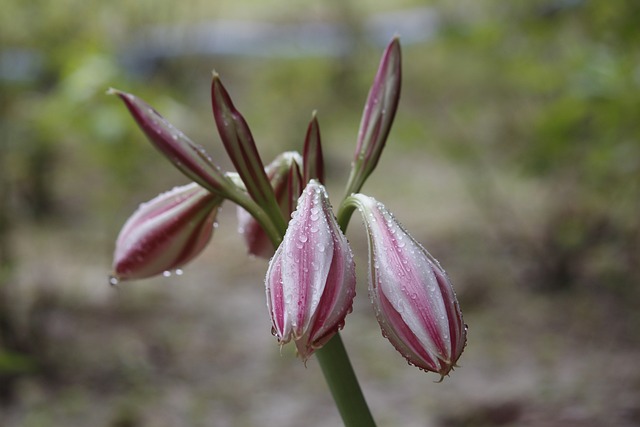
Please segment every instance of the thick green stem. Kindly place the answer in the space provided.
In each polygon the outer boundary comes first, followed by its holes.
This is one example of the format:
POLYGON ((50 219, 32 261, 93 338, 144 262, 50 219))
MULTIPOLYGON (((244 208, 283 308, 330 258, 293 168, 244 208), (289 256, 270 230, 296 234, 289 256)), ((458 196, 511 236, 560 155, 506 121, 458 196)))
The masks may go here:
MULTIPOLYGON (((345 427, 375 427, 375 422, 367 404, 343 344, 338 332, 329 342, 316 352, 318 360, 335 402, 343 420, 345 427)), ((341 205, 337 216, 338 224, 344 233, 355 207, 347 198, 341 205)))
POLYGON ((317 357, 326 380, 340 414, 346 427, 375 427, 375 423, 364 397, 343 344, 338 332, 329 342, 316 352, 317 357))

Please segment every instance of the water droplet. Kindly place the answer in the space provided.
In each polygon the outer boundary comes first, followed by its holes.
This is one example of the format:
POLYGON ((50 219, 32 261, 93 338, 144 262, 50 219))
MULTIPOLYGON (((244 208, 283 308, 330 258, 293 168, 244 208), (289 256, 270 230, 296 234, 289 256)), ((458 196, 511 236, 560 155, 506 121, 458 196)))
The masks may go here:
POLYGON ((171 271, 167 271, 169 270, 165 271, 161 274, 165 277, 170 277, 172 275, 171 271))
POLYGON ((184 273, 185 272, 181 269, 176 269, 175 272, 176 275, 179 276, 183 275, 184 273))
POLYGON ((305 234, 301 234, 300 236, 299 234, 298 240, 303 243, 307 241, 308 239, 308 238, 305 234))
POLYGON ((117 286, 120 282, 120 280, 115 276, 111 275, 110 277, 109 275, 109 284, 112 286, 117 286))

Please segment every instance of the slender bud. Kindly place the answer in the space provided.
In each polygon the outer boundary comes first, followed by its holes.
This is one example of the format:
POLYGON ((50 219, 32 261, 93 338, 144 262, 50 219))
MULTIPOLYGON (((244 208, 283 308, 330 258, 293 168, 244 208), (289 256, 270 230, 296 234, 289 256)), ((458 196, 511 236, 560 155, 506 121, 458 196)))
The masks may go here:
MULTIPOLYGON (((273 189, 283 217, 289 218, 294 210, 298 199, 302 191, 302 180, 300 170, 302 158, 298 152, 283 152, 266 167, 266 172, 273 189)), ((249 253, 267 259, 273 255, 275 249, 269 238, 256 219, 249 214, 246 210, 239 206, 237 210, 238 224, 238 230, 244 239, 249 253)))
POLYGON ((193 181, 215 193, 224 194, 234 193, 232 184, 203 148, 190 140, 186 135, 176 128, 144 101, 133 95, 111 88, 107 93, 118 95, 125 104, 134 119, 146 135, 151 143, 182 172, 193 181))
POLYGON ((370 175, 377 165, 389 134, 398 106, 401 88, 401 52, 399 39, 395 36, 385 50, 373 83, 370 89, 361 120, 356 149, 347 188, 346 195, 359 192, 366 179, 370 175))
POLYGON ((302 193, 283 240, 270 262, 266 277, 267 304, 273 324, 273 333, 282 345, 294 339, 299 355, 306 361, 313 352, 324 345, 343 326, 346 315, 350 312, 355 294, 355 266, 352 254, 346 238, 339 228, 333 213, 324 187, 313 179, 302 193))
POLYGON ((222 83, 218 74, 214 72, 211 87, 212 110, 219 134, 225 148, 240 177, 244 183, 247 192, 255 202, 267 212, 271 214, 271 218, 278 229, 284 232, 286 220, 277 214, 277 203, 263 164, 248 124, 242 115, 235 107, 228 92, 222 83))
POLYGON ((196 184, 192 183, 161 194, 149 202, 142 204, 126 222, 117 239, 113 267, 113 280, 116 281, 146 278, 179 268, 191 260, 201 252, 209 241, 213 233, 217 211, 223 199, 196 184))
POLYGON ((357 193, 350 198, 362 213, 368 236, 370 265, 369 292, 383 334, 410 363, 424 370, 439 373, 442 379, 454 367, 464 348, 466 341, 466 327, 451 282, 440 265, 417 241, 413 239, 384 206, 373 198, 357 193))

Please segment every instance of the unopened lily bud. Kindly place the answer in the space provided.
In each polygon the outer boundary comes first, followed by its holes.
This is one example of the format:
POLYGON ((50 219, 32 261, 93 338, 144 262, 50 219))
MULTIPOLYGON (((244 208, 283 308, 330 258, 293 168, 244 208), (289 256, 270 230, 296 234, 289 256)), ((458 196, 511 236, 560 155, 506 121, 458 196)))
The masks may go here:
POLYGON ((233 193, 233 185, 225 176, 223 172, 213 161, 204 148, 194 143, 182 132, 170 123, 143 100, 131 94, 114 89, 110 89, 108 93, 118 95, 125 104, 134 119, 153 145, 163 154, 183 173, 192 180, 213 192, 222 195, 233 193))
POLYGON ((282 345, 293 339, 299 354, 304 361, 317 349, 323 346, 343 326, 346 315, 350 312, 355 294, 355 266, 352 254, 346 238, 339 228, 331 208, 325 188, 315 180, 311 180, 301 195, 283 240, 270 262, 266 277, 267 304, 273 324, 273 333, 282 345))
POLYGON ((213 233, 217 211, 223 199, 196 184, 192 183, 161 194, 147 203, 143 203, 126 222, 117 239, 113 265, 113 281, 117 281, 146 278, 182 267, 200 253, 208 243, 213 233))
MULTIPOLYGON (((283 152, 266 167, 266 173, 274 191, 279 208, 284 218, 289 218, 294 210, 303 186, 300 169, 302 164, 302 158, 298 152, 283 152)), ((273 255, 275 249, 269 238, 256 219, 251 216, 246 210, 238 206, 237 210, 238 224, 238 230, 244 239, 249 253, 253 255, 267 259, 273 255)))
POLYGON ((410 363, 424 370, 439 373, 443 378, 454 367, 464 348, 466 341, 466 327, 451 282, 440 265, 417 241, 413 239, 384 206, 373 198, 357 193, 350 198, 362 213, 368 236, 370 265, 369 292, 383 334, 410 363))
POLYGON ((401 52, 399 39, 395 36, 387 47, 384 52, 366 102, 361 120, 356 149, 347 188, 346 194, 357 193, 377 165, 389 134, 398 106, 400 95, 402 74, 401 67, 401 52))

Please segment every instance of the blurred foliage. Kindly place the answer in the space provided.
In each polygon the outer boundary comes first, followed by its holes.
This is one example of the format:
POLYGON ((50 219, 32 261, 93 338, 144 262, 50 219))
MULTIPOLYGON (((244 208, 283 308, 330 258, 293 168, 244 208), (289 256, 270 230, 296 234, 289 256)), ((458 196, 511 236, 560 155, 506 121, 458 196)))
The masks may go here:
MULTIPOLYGON (((425 56, 426 90, 412 93, 433 95, 434 105, 446 110, 433 113, 445 122, 429 130, 428 138, 434 146, 466 165, 470 188, 509 247, 521 247, 525 257, 533 257, 537 277, 529 278, 537 286, 560 289, 585 281, 629 290, 640 279, 634 266, 638 259, 633 248, 640 244, 640 226, 638 214, 640 201, 640 51, 634 47, 640 39, 640 28, 637 24, 640 4, 632 1, 610 2, 600 1, 558 0, 529 2, 466 2, 467 8, 458 7, 464 2, 438 2, 444 9, 445 23, 441 36, 425 56), (511 173, 514 180, 534 179, 545 189, 548 208, 540 226, 527 236, 528 222, 540 220, 524 216, 509 219, 516 211, 502 192, 509 186, 492 178, 496 170, 511 173)), ((424 126, 430 128, 435 122, 430 121, 424 126)))

